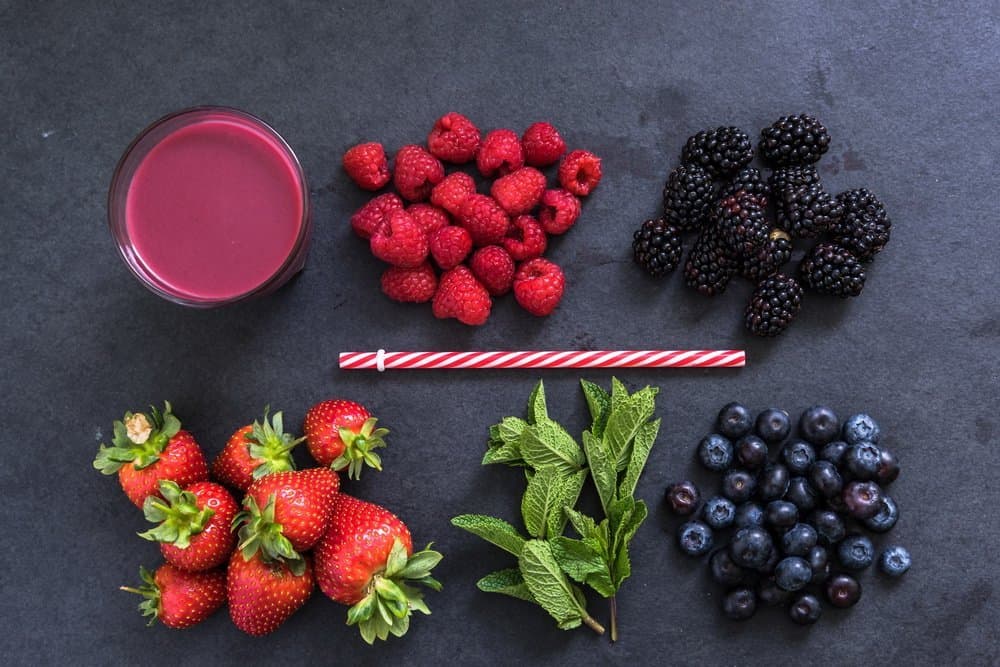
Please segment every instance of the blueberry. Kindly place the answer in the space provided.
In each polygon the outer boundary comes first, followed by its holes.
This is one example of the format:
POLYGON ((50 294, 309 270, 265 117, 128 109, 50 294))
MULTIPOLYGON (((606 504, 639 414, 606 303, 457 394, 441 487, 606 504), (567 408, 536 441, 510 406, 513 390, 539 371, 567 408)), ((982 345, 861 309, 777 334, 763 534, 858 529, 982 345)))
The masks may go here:
POLYGON ((715 496, 706 501, 702 511, 702 517, 705 523, 714 529, 723 529, 731 525, 735 518, 736 508, 733 502, 726 498, 715 496))
POLYGON ((775 408, 770 408, 759 414, 755 422, 755 430, 756 434, 769 444, 777 444, 782 442, 788 437, 791 428, 790 419, 788 413, 783 410, 775 408))
POLYGON ((789 591, 795 591, 804 588, 810 581, 812 577, 812 570, 807 561, 800 557, 796 556, 791 556, 783 559, 778 563, 775 569, 775 580, 779 587, 789 591))
POLYGON ((700 521, 694 520, 685 523, 681 525, 678 531, 678 542, 681 549, 685 554, 693 556, 698 556, 708 552, 712 548, 713 542, 713 533, 710 527, 700 521))
POLYGON ((890 451, 884 447, 880 447, 880 457, 875 479, 881 486, 886 486, 892 483, 898 476, 900 472, 900 466, 897 457, 890 451))
POLYGON ((851 446, 845 453, 843 461, 843 467, 854 479, 869 480, 875 479, 881 458, 881 450, 871 442, 863 442, 851 446))
POLYGON ((753 474, 745 470, 735 469, 727 472, 723 478, 721 489, 722 494, 734 502, 744 502, 750 499, 753 494, 756 487, 756 479, 753 474))
POLYGON ((700 501, 700 493, 697 487, 691 481, 683 481, 668 485, 666 492, 666 501, 673 512, 678 515, 689 515, 693 513, 697 507, 700 501))
POLYGON ((816 446, 820 446, 835 440, 840 432, 840 422, 833 410, 824 406, 814 406, 802 413, 798 426, 800 435, 806 440, 816 446))
POLYGON ((825 590, 827 598, 832 605, 839 608, 847 608, 856 604, 860 599, 862 592, 860 584, 855 578, 845 574, 837 574, 829 579, 826 585, 825 590))
POLYGON ((766 575, 772 575, 778 562, 783 558, 779 548, 776 547, 772 549, 771 554, 765 562, 756 569, 757 572, 766 575))
POLYGON ((846 528, 844 522, 836 512, 829 510, 817 510, 809 517, 809 521, 817 531, 818 539, 819 543, 829 546, 835 545, 843 539, 846 533, 846 528))
POLYGON ((733 525, 737 528, 744 528, 750 526, 762 526, 764 522, 764 512, 760 505, 752 502, 746 502, 737 506, 733 525))
POLYGON ((874 547, 871 541, 868 537, 857 534, 853 534, 845 538, 838 546, 838 556, 841 563, 845 568, 852 570, 862 570, 870 566, 874 558, 874 547))
POLYGON ((856 519, 868 519, 875 515, 880 510, 883 495, 879 486, 873 482, 854 481, 846 485, 841 496, 848 513, 856 519))
POLYGON ((818 621, 822 613, 822 608, 819 599, 810 594, 802 594, 793 601, 789 608, 789 614, 793 621, 801 625, 810 625, 818 621))
POLYGON ((783 497, 788 488, 790 476, 788 470, 784 465, 779 463, 766 466, 761 473, 758 482, 758 495, 762 501, 769 501, 779 499, 783 497))
POLYGON ((843 491, 841 494, 825 499, 825 507, 839 514, 847 514, 848 510, 843 498, 843 491))
POLYGON ((805 477, 797 476, 790 480, 788 489, 785 495, 785 499, 796 505, 802 514, 808 513, 816 507, 818 500, 817 494, 809 482, 805 477))
POLYGON ((699 443, 697 452, 699 460, 704 467, 713 471, 723 471, 729 468, 733 459, 733 448, 731 442, 723 436, 714 433, 706 436, 699 443))
POLYGON ((894 545, 887 548, 882 554, 879 560, 879 567, 882 572, 892 577, 900 577, 910 568, 912 561, 910 554, 904 547, 894 545))
POLYGON ((828 498, 840 494, 842 491, 844 482, 835 464, 826 460, 818 460, 810 468, 808 475, 811 486, 822 496, 828 498))
POLYGON ((812 571, 812 576, 811 583, 821 584, 829 578, 831 566, 830 563, 830 558, 828 550, 821 546, 814 546, 809 552, 806 559, 810 566, 812 571))
POLYGON ((780 454, 782 462, 785 464, 791 474, 796 475, 804 475, 815 460, 815 451, 809 443, 799 440, 787 443, 781 450, 780 454))
POLYGON ((735 442, 735 451, 736 459, 740 465, 747 469, 754 470, 758 469, 767 462, 768 450, 767 444, 760 438, 754 435, 745 435, 735 442))
POLYGON ((840 466, 844 455, 849 446, 846 442, 840 441, 834 441, 824 445, 819 454, 819 458, 832 463, 836 466, 840 466))
POLYGON ((763 529, 759 527, 749 527, 741 529, 735 533, 729 545, 730 554, 734 562, 742 567, 757 568, 765 564, 774 550, 773 542, 769 534, 763 529))
POLYGON ((749 432, 752 426, 752 416, 748 408, 741 404, 736 402, 732 402, 724 406, 718 414, 716 427, 719 433, 728 438, 734 440, 741 437, 749 432))
POLYGON ((742 587, 733 590, 728 593, 723 600, 723 612, 726 617, 733 620, 744 620, 752 617, 756 609, 756 599, 752 590, 746 587, 742 587))
POLYGON ((771 502, 766 506, 765 513, 765 524, 778 533, 782 533, 789 529, 797 523, 799 514, 798 509, 793 503, 782 500, 776 500, 771 502))
POLYGON ((745 570, 734 562, 726 549, 718 549, 711 555, 709 563, 712 577, 716 582, 725 586, 734 586, 743 582, 745 578, 746 574, 745 570))
POLYGON ((782 548, 785 554, 791 556, 806 556, 813 547, 817 544, 818 538, 817 532, 813 526, 805 523, 797 523, 782 536, 782 548))
POLYGON ((895 502, 890 496, 883 494, 879 508, 877 512, 874 516, 863 520, 864 525, 870 530, 877 533, 885 533, 892 529, 898 520, 899 516, 899 511, 895 502))
POLYGON ((788 602, 791 596, 791 593, 779 587, 773 577, 769 577, 761 580, 758 584, 757 593, 758 600, 763 604, 769 606, 781 606, 788 602))
POLYGON ((866 414, 856 414, 847 418, 843 425, 842 436, 847 443, 852 445, 862 441, 869 441, 877 444, 880 437, 880 428, 873 418, 866 414))

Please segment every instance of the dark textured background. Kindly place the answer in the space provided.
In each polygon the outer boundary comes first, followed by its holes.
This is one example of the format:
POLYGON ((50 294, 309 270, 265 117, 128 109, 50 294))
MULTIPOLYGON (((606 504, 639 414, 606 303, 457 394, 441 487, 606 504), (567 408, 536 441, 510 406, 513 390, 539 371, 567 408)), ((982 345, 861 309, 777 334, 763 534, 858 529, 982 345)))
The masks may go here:
MULTIPOLYGON (((626 10, 601 4, 395 4, 390 8, 347 8, 326 2, 228 3, 206 14, 203 3, 0 2, 0 195, 4 456, 0 469, 5 521, 0 647, 6 663, 160 664, 323 660, 489 663, 514 661, 707 664, 833 662, 996 664, 997 431, 998 364, 997 111, 1000 101, 998 4, 983 3, 776 3, 772 4, 652 3, 626 10), (419 541, 433 540, 447 556, 438 570, 446 589, 429 597, 434 616, 417 618, 407 638, 369 649, 343 624, 344 610, 318 595, 275 636, 251 641, 231 626, 225 612, 186 634, 144 628, 131 597, 114 589, 159 559, 155 547, 133 536, 145 523, 110 480, 90 468, 94 450, 123 411, 167 398, 213 456, 230 432, 271 403, 297 425, 310 403, 333 395, 363 400, 393 431, 384 472, 347 487, 400 513, 419 541), (664 428, 638 492, 656 506, 633 546, 634 573, 620 595, 622 639, 616 647, 584 630, 561 633, 540 609, 475 591, 476 578, 507 561, 497 550, 448 526, 449 516, 480 510, 516 518, 521 482, 514 470, 479 467, 486 426, 502 415, 519 412, 535 378, 532 373, 344 374, 334 368, 339 350, 388 348, 747 347, 750 363, 742 372, 622 372, 629 385, 660 384, 664 428), (812 630, 801 630, 774 611, 737 626, 723 619, 704 568, 681 557, 664 531, 673 526, 658 503, 665 483, 694 474, 691 450, 721 403, 731 399, 798 410, 814 402, 875 414, 905 466, 894 491, 904 515, 892 538, 911 548, 916 566, 897 586, 865 574, 865 598, 852 613, 831 612, 812 630), (573 232, 555 243, 550 256, 564 266, 571 286, 553 317, 533 320, 506 297, 482 329, 434 320, 428 308, 393 305, 378 292, 380 266, 349 232, 348 215, 365 200, 338 167, 342 150, 360 140, 380 140, 390 149, 423 138, 437 116, 462 110, 485 130, 551 119, 569 141, 604 157, 605 177, 573 232), (809 297, 799 320, 779 341, 751 340, 739 320, 750 286, 740 283, 714 301, 689 293, 677 279, 654 285, 630 263, 631 229, 658 209, 660 187, 686 136, 704 127, 735 123, 753 132, 785 112, 819 114, 835 138, 821 171, 831 191, 868 185, 883 197, 894 222, 892 245, 874 264, 863 297, 846 303, 809 297), (267 300, 209 312, 182 309, 145 292, 118 258, 105 225, 105 191, 118 155, 141 128, 167 111, 208 102, 242 107, 270 121, 296 149, 311 181, 316 225, 308 268, 294 283, 267 300)), ((578 432, 586 414, 572 372, 545 374, 555 415, 578 432)))

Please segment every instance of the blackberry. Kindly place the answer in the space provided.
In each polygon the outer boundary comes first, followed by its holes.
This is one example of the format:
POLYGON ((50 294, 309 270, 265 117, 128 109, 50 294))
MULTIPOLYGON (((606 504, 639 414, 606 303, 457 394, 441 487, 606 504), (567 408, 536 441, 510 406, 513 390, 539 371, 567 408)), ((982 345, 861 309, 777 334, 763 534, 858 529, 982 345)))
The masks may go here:
POLYGON ((705 296, 713 296, 723 293, 736 270, 737 266, 736 262, 723 248, 717 237, 714 228, 705 228, 699 236, 690 252, 684 269, 685 281, 687 285, 705 296))
POLYGON ((795 279, 779 273, 760 282, 753 293, 745 314, 745 323, 748 330, 757 335, 769 337, 778 335, 786 329, 801 308, 802 288, 795 279))
POLYGON ((803 259, 799 268, 800 280, 805 287, 821 293, 833 295, 843 298, 861 295, 866 277, 865 270, 858 260, 847 250, 837 245, 828 243, 818 243, 803 259))
POLYGON ((633 248, 634 259, 648 274, 654 277, 661 277, 673 271, 679 263, 682 255, 682 246, 680 234, 677 228, 662 219, 652 219, 644 222, 640 228, 634 233, 633 248))
POLYGON ((776 201, 777 225, 795 238, 814 238, 839 222, 844 210, 843 206, 827 193, 820 183, 806 186, 786 187, 776 201))
POLYGON ((715 211, 716 230, 723 247, 737 257, 742 258, 750 255, 756 250, 764 245, 768 238, 770 225, 765 216, 763 208, 754 196, 744 192, 739 193, 721 200, 715 211))
POLYGON ((807 166, 789 166, 776 168, 768 178, 768 185, 772 196, 776 202, 787 187, 800 187, 820 183, 818 172, 814 166, 807 166))
POLYGON ((835 199, 844 209, 840 220, 831 227, 830 236, 833 241, 852 252, 861 262, 868 262, 883 249, 890 239, 891 223, 882 204, 873 193, 865 189, 856 189, 840 193, 835 199))
POLYGON ((738 170, 752 161, 754 154, 752 142, 749 136, 738 127, 719 127, 713 130, 701 131, 688 139, 682 151, 682 161, 686 164, 698 165, 714 176, 722 176, 738 170))
POLYGON ((767 128, 762 130, 758 149, 763 159, 768 163, 775 166, 796 165, 806 165, 816 163, 829 148, 830 136, 827 130, 817 118, 804 114, 796 116, 784 116, 767 128))
POLYGON ((671 171, 663 190, 663 219, 682 230, 691 230, 699 228, 707 224, 715 201, 715 191, 711 175, 697 165, 683 165, 671 171))
POLYGON ((779 229, 772 229, 768 236, 768 240, 759 248, 744 258, 740 263, 740 272, 743 277, 756 283, 778 272, 784 264, 788 262, 792 253, 792 245, 790 237, 787 233, 779 229))
POLYGON ((742 169, 727 183, 721 189, 719 198, 724 199, 742 192, 753 196, 758 202, 761 207, 766 206, 771 189, 757 168, 747 166, 742 169))

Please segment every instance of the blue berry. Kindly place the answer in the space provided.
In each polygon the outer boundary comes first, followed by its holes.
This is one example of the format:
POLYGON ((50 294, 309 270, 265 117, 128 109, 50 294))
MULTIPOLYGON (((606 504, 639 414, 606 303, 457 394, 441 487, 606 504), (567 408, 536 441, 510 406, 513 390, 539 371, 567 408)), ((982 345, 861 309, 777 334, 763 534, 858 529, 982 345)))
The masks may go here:
POLYGON ((881 488, 873 482, 866 482, 856 481, 848 484, 842 492, 841 497, 848 513, 855 518, 863 520, 874 516, 880 509, 882 505, 881 501, 883 496, 881 488))
POLYGON ((750 527, 741 529, 735 533, 729 545, 730 554, 734 562, 742 567, 757 568, 764 565, 774 550, 773 542, 769 534, 760 527, 750 527))
POLYGON ((706 501, 702 511, 702 517, 705 523, 714 529, 723 529, 733 524, 736 513, 736 508, 733 502, 726 498, 718 496, 715 496, 706 501))
POLYGON ((712 548, 714 540, 711 528, 707 525, 700 521, 695 520, 687 522, 681 525, 678 531, 678 542, 681 549, 685 554, 693 556, 699 556, 707 552, 712 548))
POLYGON ((785 554, 791 556, 806 556, 812 548, 816 546, 818 539, 818 534, 814 527, 805 523, 797 523, 782 536, 782 548, 785 554))
POLYGON ((847 608, 854 605, 860 600, 862 592, 861 585, 855 578, 845 574, 838 574, 829 579, 825 588, 827 598, 832 605, 839 608, 847 608))
POLYGON ((865 569, 871 565, 874 559, 874 547, 871 541, 868 537, 858 534, 854 534, 847 537, 838 545, 838 556, 841 563, 845 568, 852 570, 861 570, 865 569))
POLYGON ((778 586, 789 591, 797 591, 807 586, 812 578, 812 570, 807 561, 800 557, 796 556, 791 556, 783 559, 778 563, 775 569, 775 580, 778 586))
POLYGON ((892 577, 900 577, 910 568, 912 561, 910 554, 904 547, 894 545, 887 548, 882 554, 879 561, 879 567, 882 572, 892 577))
POLYGON ((833 410, 824 406, 814 406, 802 413, 799 423, 799 432, 802 437, 814 445, 821 446, 836 439, 840 432, 840 422, 833 410))
POLYGON ((683 481, 672 484, 667 487, 665 498, 672 511, 679 516, 691 515, 696 509, 700 501, 700 493, 697 487, 691 481, 683 481))
POLYGON ((710 558, 710 570, 712 577, 716 582, 725 586, 734 586, 743 582, 746 575, 746 571, 733 561, 729 553, 726 549, 719 549, 714 552, 710 558))
POLYGON ((753 502, 746 502, 737 506, 733 525, 737 528, 744 528, 750 526, 762 526, 764 523, 764 512, 760 505, 753 502))
POLYGON ((789 614, 793 621, 801 625, 810 625, 818 621, 822 613, 822 608, 819 599, 812 595, 808 594, 803 594, 794 600, 789 608, 789 614))
POLYGON ((815 451, 809 443, 800 440, 790 442, 783 447, 780 454, 782 461, 786 466, 791 474, 796 475, 804 475, 815 460, 815 451))
POLYGON ((740 438, 735 444, 736 459, 740 465, 747 469, 754 470, 758 469, 767 462, 768 450, 767 444, 760 438, 754 435, 747 435, 740 438))
POLYGON ((786 531, 796 524, 799 516, 798 509, 793 503, 782 500, 776 500, 771 502, 766 506, 765 513, 765 524, 777 533, 782 533, 786 531))
POLYGON ((770 408, 759 414, 755 422, 755 431, 757 435, 769 444, 777 444, 782 442, 788 437, 791 428, 790 419, 788 413, 783 410, 774 408, 770 408))
POLYGON ((727 594, 723 600, 723 611, 726 617, 733 620, 744 620, 752 617, 756 609, 756 599, 753 592, 750 588, 742 587, 733 590, 727 594))
POLYGON ((752 415, 746 406, 736 402, 732 402, 724 406, 720 411, 718 415, 716 428, 720 434, 732 440, 742 437, 750 431, 752 427, 752 415))
POLYGON ((826 460, 819 460, 812 465, 809 471, 808 475, 811 486, 822 496, 827 498, 832 497, 841 493, 843 488, 843 479, 834 463, 826 460))
POLYGON ((723 478, 721 490, 722 494, 727 498, 735 502, 744 502, 750 499, 756 488, 756 479, 753 474, 745 470, 735 469, 727 472, 723 478))
POLYGON ((819 459, 828 461, 836 466, 840 466, 844 455, 849 447, 847 443, 843 441, 835 441, 824 445, 819 454, 819 459))
POLYGON ((883 494, 880 506, 876 514, 869 518, 863 520, 864 525, 870 530, 877 533, 883 533, 887 532, 893 528, 898 520, 899 516, 899 510, 894 500, 889 496, 883 494))
POLYGON ((846 531, 846 527, 843 521, 836 512, 829 510, 818 510, 809 517, 809 520, 817 532, 819 543, 830 546, 837 544, 845 537, 846 531))
POLYGON ((794 503, 802 515, 816 508, 818 498, 816 492, 805 477, 797 476, 790 480, 788 489, 785 495, 785 500, 794 503))
POLYGON ((842 434, 843 439, 849 444, 853 445, 863 441, 869 441, 877 444, 880 437, 880 428, 873 418, 866 414, 856 414, 847 418, 843 425, 842 434))
POLYGON ((806 558, 812 570, 812 576, 811 583, 821 584, 828 579, 831 570, 830 557, 828 550, 821 546, 814 546, 809 552, 806 558))
POLYGON ((765 562, 760 567, 756 568, 757 572, 766 575, 773 575, 776 566, 783 557, 779 548, 776 546, 772 549, 771 554, 765 562))
POLYGON ((721 435, 712 433, 706 436, 699 443, 697 452, 699 460, 704 467, 713 471, 723 471, 729 468, 733 460, 733 447, 730 441, 721 435))
POLYGON ((758 482, 758 495, 761 500, 766 501, 776 500, 783 497, 788 488, 790 478, 788 469, 782 464, 779 463, 766 466, 761 473, 758 482))
POLYGON ((898 476, 900 472, 900 465, 896 456, 890 451, 883 447, 880 447, 880 458, 876 474, 876 481, 882 486, 886 486, 892 483, 898 476))
POLYGON ((844 456, 843 466, 855 479, 864 480, 871 480, 876 478, 881 458, 881 451, 877 446, 870 442, 863 441, 849 447, 844 456))
POLYGON ((757 597, 761 603, 768 606, 781 606, 788 602, 791 596, 791 593, 779 587, 773 577, 769 577, 758 582, 757 597))

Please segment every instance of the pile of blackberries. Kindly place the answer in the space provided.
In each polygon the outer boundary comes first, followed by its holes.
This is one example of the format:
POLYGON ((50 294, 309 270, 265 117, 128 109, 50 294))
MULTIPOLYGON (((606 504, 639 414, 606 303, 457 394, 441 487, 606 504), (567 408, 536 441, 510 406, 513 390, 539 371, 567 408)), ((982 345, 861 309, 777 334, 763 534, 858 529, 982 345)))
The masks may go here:
MULTIPOLYGON (((715 432, 703 437, 697 448, 698 461, 707 469, 722 474, 721 492, 701 503, 701 493, 690 480, 669 485, 665 500, 675 514, 694 517, 677 528, 679 549, 692 557, 711 553, 708 560, 712 578, 727 589, 722 606, 726 616, 737 621, 753 616, 758 605, 787 605, 792 620, 803 625, 814 623, 821 616, 821 596, 833 607, 848 608, 859 602, 863 588, 856 577, 874 563, 876 548, 867 533, 887 533, 899 519, 899 508, 885 490, 901 472, 897 457, 880 443, 881 430, 873 418, 865 414, 853 414, 842 423, 829 407, 815 406, 802 413, 798 423, 798 438, 790 438, 792 427, 787 411, 770 408, 755 416, 740 403, 729 403, 719 411, 715 432)), ((886 547, 878 560, 879 569, 887 576, 900 577, 910 568, 911 556, 903 546, 886 547)))

